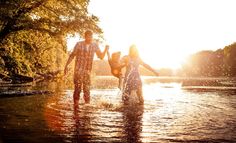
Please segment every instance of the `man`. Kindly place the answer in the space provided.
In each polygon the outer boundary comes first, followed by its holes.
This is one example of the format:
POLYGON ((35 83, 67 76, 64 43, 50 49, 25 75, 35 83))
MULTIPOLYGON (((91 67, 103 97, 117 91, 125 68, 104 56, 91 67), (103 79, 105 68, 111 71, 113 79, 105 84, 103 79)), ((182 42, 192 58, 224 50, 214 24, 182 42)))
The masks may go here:
POLYGON ((74 77, 74 95, 73 93, 74 102, 77 106, 80 97, 80 93, 83 88, 83 90, 85 103, 90 103, 90 86, 91 80, 90 82, 90 77, 94 55, 96 52, 97 57, 101 59, 103 59, 109 47, 110 46, 106 45, 105 49, 102 53, 98 46, 94 41, 93 43, 93 35, 92 31, 88 30, 87 30, 84 35, 85 39, 84 41, 78 42, 75 46, 73 51, 70 55, 68 60, 65 66, 64 73, 66 75, 68 71, 68 66, 74 58, 75 57, 74 77))

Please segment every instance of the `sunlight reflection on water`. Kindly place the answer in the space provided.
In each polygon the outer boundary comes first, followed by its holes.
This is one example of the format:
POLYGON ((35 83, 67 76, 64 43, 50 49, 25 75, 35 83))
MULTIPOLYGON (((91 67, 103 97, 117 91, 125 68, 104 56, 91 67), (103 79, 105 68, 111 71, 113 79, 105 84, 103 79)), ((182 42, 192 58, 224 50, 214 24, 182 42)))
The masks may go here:
MULTIPOLYGON (((202 94, 191 92, 182 88, 181 83, 157 83, 144 84, 143 89, 145 102, 144 105, 128 106, 123 105, 121 101, 121 96, 118 89, 95 89, 91 90, 92 100, 90 105, 83 104, 82 95, 80 99, 80 104, 78 108, 73 106, 73 90, 68 90, 61 94, 56 95, 49 97, 45 106, 44 115, 50 129, 52 129, 65 138, 65 141, 73 141, 104 142, 144 142, 167 141, 209 141, 220 140, 224 141, 231 140, 235 140, 235 126, 236 119, 235 114, 236 109, 232 107, 228 104, 228 99, 222 96, 210 92, 206 92, 202 94), (223 135, 227 133, 227 136, 223 135)), ((235 96, 231 102, 236 103, 235 96)))
MULTIPOLYGON (((60 83, 42 83, 42 89, 56 91, 52 94, 48 95, 37 95, 16 97, 0 98, 0 142, 97 142, 236 142, 236 89, 233 82, 222 79, 217 80, 225 86, 218 86, 218 83, 211 86, 204 86, 201 84, 210 83, 215 79, 207 79, 211 82, 204 82, 200 78, 200 83, 187 79, 189 83, 197 84, 193 86, 183 86, 183 82, 174 81, 170 78, 166 79, 162 78, 149 78, 143 79, 143 83, 144 105, 137 105, 133 104, 127 105, 122 105, 121 95, 117 87, 115 78, 107 77, 99 77, 93 84, 91 92, 91 105, 85 104, 81 94, 79 106, 74 106, 73 101, 73 87, 65 87, 60 83)), ((28 90, 41 90, 41 88, 35 87, 24 87, 28 90)), ((12 87, 6 87, 14 91, 20 90, 12 87)))

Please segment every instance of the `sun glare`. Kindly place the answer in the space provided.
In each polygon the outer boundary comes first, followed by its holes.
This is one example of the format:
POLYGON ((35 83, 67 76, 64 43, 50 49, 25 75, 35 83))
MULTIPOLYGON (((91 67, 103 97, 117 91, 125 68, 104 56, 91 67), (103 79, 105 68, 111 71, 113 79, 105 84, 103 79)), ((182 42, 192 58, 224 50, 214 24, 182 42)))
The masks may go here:
MULTIPOLYGON (((128 41, 121 41, 117 43, 116 42, 111 40, 111 43, 104 41, 104 43, 100 43, 100 48, 103 50, 105 44, 109 44, 110 46, 110 51, 112 52, 121 51, 122 55, 123 56, 128 54, 129 48, 130 45, 135 44, 137 47, 139 51, 140 56, 144 62, 155 68, 169 68, 176 69, 180 68, 186 57, 186 52, 183 51, 181 52, 176 53, 176 51, 169 51, 169 49, 161 48, 163 47, 156 46, 151 43, 147 41, 144 41, 147 39, 139 40, 138 37, 136 41, 135 39, 128 41)), ((77 41, 80 40, 79 36, 74 36, 76 37, 69 37, 67 41, 67 43, 68 51, 72 51, 77 41)), ((155 35, 150 36, 155 38, 155 35)), ((121 36, 123 35, 117 35, 117 37, 121 36)), ((152 33, 148 34, 151 35, 152 33)))
MULTIPOLYGON (((154 68, 171 68, 175 69, 179 68, 189 55, 204 50, 217 50, 235 42, 236 24, 236 20, 231 17, 234 17, 235 10, 234 6, 236 1, 230 0, 226 2, 222 0, 217 1, 213 0, 197 0, 193 1, 185 0, 167 0, 163 1, 149 0, 148 1, 142 0, 138 1, 134 0, 111 0, 113 1, 105 0, 91 0, 88 9, 90 13, 96 15, 100 20, 99 26, 103 29, 105 40, 101 43, 100 48, 103 50, 105 44, 110 45, 110 52, 120 51, 124 55, 128 54, 129 46, 133 44, 137 46, 142 60, 154 68)), ((68 49, 71 50, 79 38, 68 38, 68 49)))

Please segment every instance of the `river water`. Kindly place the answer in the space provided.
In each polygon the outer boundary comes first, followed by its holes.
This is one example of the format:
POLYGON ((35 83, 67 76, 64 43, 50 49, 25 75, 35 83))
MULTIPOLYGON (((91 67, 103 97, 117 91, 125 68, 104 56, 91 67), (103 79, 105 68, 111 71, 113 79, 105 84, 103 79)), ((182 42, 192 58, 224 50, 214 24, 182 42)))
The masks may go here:
POLYGON ((19 87, 5 87, 1 90, 25 90, 25 91, 46 89, 54 92, 51 94, 46 94, 15 97, 8 97, 0 98, 0 142, 40 142, 100 142, 195 142, 236 142, 236 87, 231 85, 235 81, 218 80, 226 86, 193 85, 195 86, 183 86, 182 80, 169 80, 157 78, 143 78, 143 93, 145 101, 143 105, 132 104, 128 105, 123 105, 121 101, 121 95, 117 86, 118 82, 115 78, 109 77, 97 77, 93 82, 91 93, 91 104, 85 104, 81 94, 79 106, 74 106, 73 101, 73 87, 66 84, 58 83, 54 82, 50 83, 44 83, 40 85, 19 87))

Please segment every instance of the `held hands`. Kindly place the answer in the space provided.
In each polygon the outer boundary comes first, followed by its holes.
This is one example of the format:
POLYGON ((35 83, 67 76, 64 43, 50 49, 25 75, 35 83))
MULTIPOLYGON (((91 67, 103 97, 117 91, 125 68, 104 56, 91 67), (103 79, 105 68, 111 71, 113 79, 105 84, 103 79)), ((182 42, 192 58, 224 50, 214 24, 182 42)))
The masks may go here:
POLYGON ((107 52, 108 55, 109 53, 109 45, 106 45, 105 48, 106 53, 107 52))
POLYGON ((106 45, 105 47, 105 51, 104 51, 107 55, 108 57, 108 61, 110 59, 109 46, 110 45, 106 45))
POLYGON ((106 51, 110 50, 109 49, 109 45, 106 45, 105 48, 106 51))

